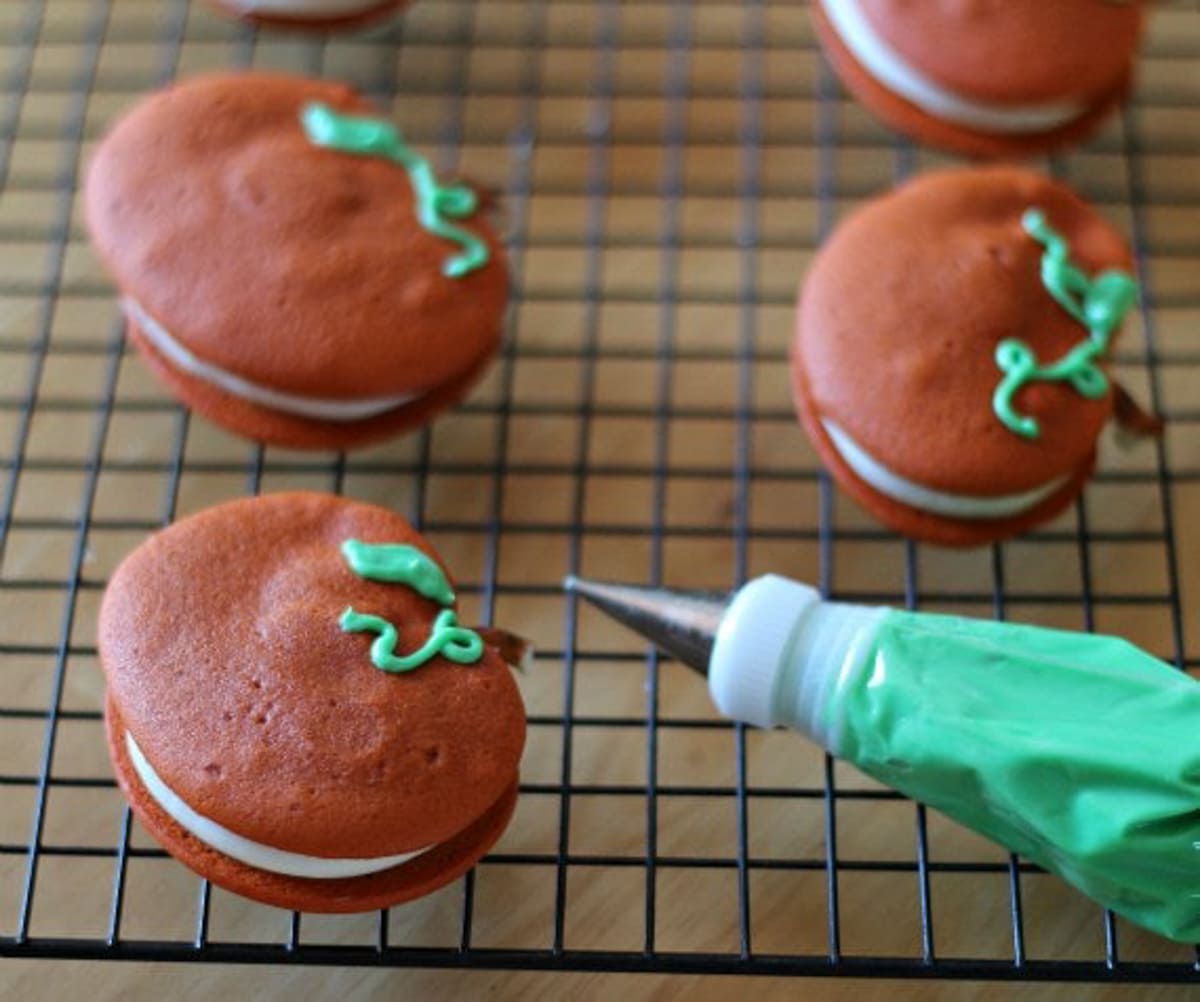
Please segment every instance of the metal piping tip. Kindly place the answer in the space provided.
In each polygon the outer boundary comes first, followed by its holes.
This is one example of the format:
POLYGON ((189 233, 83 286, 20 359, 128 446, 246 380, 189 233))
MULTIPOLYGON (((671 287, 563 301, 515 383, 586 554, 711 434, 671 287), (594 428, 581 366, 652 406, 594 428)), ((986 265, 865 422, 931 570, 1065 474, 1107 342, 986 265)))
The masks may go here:
POLYGON ((684 591, 653 587, 594 581, 568 576, 563 583, 564 589, 586 599, 596 607, 688 666, 706 675, 718 627, 729 601, 728 594, 697 591, 684 591))

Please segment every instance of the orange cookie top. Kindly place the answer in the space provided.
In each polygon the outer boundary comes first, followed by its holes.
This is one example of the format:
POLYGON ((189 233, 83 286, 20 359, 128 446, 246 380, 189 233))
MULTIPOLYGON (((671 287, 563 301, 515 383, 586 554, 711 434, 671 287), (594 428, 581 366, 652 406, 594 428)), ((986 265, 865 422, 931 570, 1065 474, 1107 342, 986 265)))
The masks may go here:
POLYGON ((152 95, 125 116, 98 147, 86 176, 86 214, 93 241, 126 296, 202 362, 254 383, 292 394, 344 400, 422 391, 444 384, 495 350, 508 293, 508 276, 499 242, 466 188, 433 184, 426 199, 419 196, 421 167, 409 170, 387 152, 385 121, 372 134, 367 123, 358 153, 320 141, 305 108, 323 105, 327 123, 347 117, 378 119, 378 112, 345 85, 280 75, 241 73, 196 78, 152 95), (485 260, 460 274, 447 273, 469 243, 485 260), (462 239, 445 236, 449 225, 462 239))
POLYGON ((1127 70, 1138 44, 1144 19, 1145 0, 824 0, 825 4, 855 2, 893 51, 941 85, 964 96, 1000 103, 1034 102, 1064 98, 1087 99, 1111 89, 1127 70))
POLYGON ((193 810, 241 837, 284 851, 320 857, 383 856, 442 843, 483 815, 514 784, 525 735, 523 706, 510 670, 496 651, 484 645, 475 660, 449 661, 465 630, 416 668, 383 670, 374 663, 389 651, 394 660, 417 652, 444 629, 454 601, 426 584, 425 592, 380 574, 378 543, 413 547, 407 556, 436 580, 437 556, 403 518, 384 509, 321 494, 289 493, 229 502, 186 519, 150 538, 119 566, 106 593, 100 615, 100 651, 111 700, 123 724, 161 780, 193 810), (359 540, 357 571, 342 549, 348 540, 359 540), (386 644, 382 622, 395 628, 395 644, 386 644), (362 618, 376 617, 377 627, 363 626, 362 618))
MULTIPOLYGON (((1098 434, 1113 410, 1113 391, 1105 376, 1085 395, 1071 381, 1034 378, 1015 383, 1008 400, 1015 418, 1032 418, 1039 428, 1036 436, 1021 435, 1002 420, 994 399, 1008 372, 996 355, 1003 342, 1021 341, 1040 367, 1048 367, 1090 342, 1089 329, 1066 310, 1042 281, 1046 247, 1025 228, 1027 210, 1038 210, 1067 245, 1070 262, 1087 275, 1131 266, 1122 236, 1067 188, 1038 174, 1010 167, 929 173, 864 206, 844 221, 820 250, 802 287, 792 360, 793 373, 823 421, 831 421, 893 474, 928 488, 958 494, 987 496, 1026 491, 1088 466, 1098 434)), ((1090 360, 1098 375, 1105 373, 1108 345, 1090 360)))

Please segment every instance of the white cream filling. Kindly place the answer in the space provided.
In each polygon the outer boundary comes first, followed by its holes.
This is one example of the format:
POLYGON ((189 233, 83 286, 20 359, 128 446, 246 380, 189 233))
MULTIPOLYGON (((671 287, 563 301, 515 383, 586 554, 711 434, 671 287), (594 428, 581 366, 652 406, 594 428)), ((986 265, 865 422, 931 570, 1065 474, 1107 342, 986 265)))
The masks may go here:
POLYGON ((822 424, 837 451, 854 473, 879 493, 916 509, 934 514, 967 520, 1000 518, 1017 515, 1030 509, 1059 489, 1068 479, 1063 475, 1028 491, 994 496, 966 495, 938 491, 913 482, 893 472, 868 453, 833 421, 822 418, 822 424))
POLYGON ((248 12, 291 13, 301 14, 328 15, 353 14, 381 5, 384 0, 232 0, 232 6, 248 12))
POLYGON ((994 104, 975 101, 944 88, 915 69, 880 36, 863 11, 859 0, 821 0, 822 6, 839 37, 854 57, 869 73, 890 90, 934 116, 953 123, 992 133, 1026 133, 1047 131, 1081 117, 1087 106, 1073 100, 1021 105, 994 104))
POLYGON ((290 852, 261 844, 240 836, 198 813, 163 782, 146 759, 130 733, 125 731, 125 742, 133 767, 144 787, 157 804, 178 824, 205 844, 227 856, 258 869, 290 876, 319 879, 334 879, 355 877, 386 870, 419 856, 431 847, 394 855, 369 858, 324 858, 290 852))
POLYGON ((270 409, 309 418, 339 422, 351 422, 375 416, 417 399, 421 395, 410 393, 384 397, 370 397, 353 400, 340 400, 310 397, 287 393, 252 382, 198 357, 181 343, 134 299, 127 297, 122 301, 124 310, 159 352, 177 368, 237 397, 270 409))

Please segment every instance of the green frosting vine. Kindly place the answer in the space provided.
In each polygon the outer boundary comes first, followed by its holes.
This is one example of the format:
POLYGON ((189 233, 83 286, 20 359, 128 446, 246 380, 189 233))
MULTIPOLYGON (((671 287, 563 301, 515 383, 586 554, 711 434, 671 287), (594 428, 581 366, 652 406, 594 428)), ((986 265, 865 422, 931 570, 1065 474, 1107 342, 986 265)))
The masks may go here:
POLYGON ((1083 397, 1096 400, 1108 391, 1108 379, 1095 361, 1106 352, 1112 336, 1137 298, 1138 286, 1132 276, 1121 270, 1109 269, 1090 279, 1070 261, 1068 244, 1050 225, 1041 211, 1030 208, 1022 217, 1022 228, 1045 248, 1041 262, 1041 280, 1044 287, 1064 310, 1088 330, 1089 337, 1055 362, 1044 366, 1040 365, 1033 350, 1021 339, 1009 338, 998 343, 995 353, 996 364, 1004 374, 993 395, 993 409, 1000 421, 1013 432, 1027 439, 1036 439, 1040 434, 1040 423, 1032 416, 1019 413, 1014 406, 1015 395, 1023 386, 1034 381, 1067 382, 1083 397))
MULTIPOLYGON (((407 672, 426 663, 439 655, 460 664, 476 663, 483 655, 483 640, 476 631, 461 626, 452 608, 443 608, 435 618, 430 635, 422 646, 407 655, 397 655, 398 631, 388 620, 347 607, 340 616, 339 625, 343 632, 373 632, 379 634, 370 649, 372 664, 379 669, 394 673, 407 672)), ((340 550, 351 570, 365 579, 389 583, 405 584, 424 597, 447 607, 454 605, 455 593, 440 566, 421 550, 406 544, 368 544, 356 539, 346 539, 340 550)))
POLYGON ((448 221, 471 216, 478 207, 478 199, 474 191, 463 185, 442 186, 437 180, 427 159, 411 149, 393 124, 378 119, 340 114, 326 104, 313 102, 306 105, 301 112, 301 122, 308 139, 316 145, 355 155, 379 157, 390 160, 406 170, 416 199, 418 220, 425 230, 461 246, 464 251, 445 260, 442 270, 447 277, 457 278, 484 266, 491 259, 488 245, 473 233, 448 221))
POLYGON ((346 607, 338 623, 344 632, 374 632, 379 634, 370 649, 372 663, 379 669, 392 673, 406 672, 422 665, 439 655, 460 664, 470 664, 478 661, 484 651, 481 637, 474 631, 459 625, 455 613, 448 609, 442 610, 436 617, 429 637, 421 647, 407 655, 397 656, 395 650, 398 640, 398 632, 395 626, 385 619, 374 615, 359 613, 351 607, 346 607))

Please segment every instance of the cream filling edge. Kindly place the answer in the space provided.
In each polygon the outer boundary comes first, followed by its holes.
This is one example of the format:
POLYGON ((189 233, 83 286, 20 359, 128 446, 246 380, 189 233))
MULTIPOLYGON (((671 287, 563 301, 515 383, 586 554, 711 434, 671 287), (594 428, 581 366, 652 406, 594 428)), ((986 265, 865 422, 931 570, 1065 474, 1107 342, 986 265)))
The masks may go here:
POLYGON ((875 78, 893 92, 938 118, 986 132, 1015 134, 1048 131, 1078 118, 1087 110, 1086 105, 1076 101, 1063 101, 1021 105, 1004 105, 975 101, 947 89, 922 74, 889 45, 876 30, 863 11, 859 0, 819 0, 838 36, 858 62, 875 78))
POLYGON ((966 520, 983 520, 1015 516, 1031 509, 1064 485, 1068 478, 1064 475, 1027 491, 995 496, 965 495, 939 491, 920 485, 893 472, 866 451, 835 422, 821 417, 821 423, 838 453, 856 475, 881 494, 921 511, 966 520))
POLYGON ((420 398, 421 394, 409 393, 383 397, 372 397, 355 400, 337 400, 302 396, 277 390, 252 382, 198 357, 181 343, 134 299, 127 297, 121 301, 126 315, 135 322, 153 346, 177 368, 243 400, 277 411, 303 417, 339 422, 350 422, 373 417, 420 398))
POLYGON ((195 811, 159 777, 127 730, 123 738, 135 772, 152 799, 178 824, 206 845, 244 864, 266 871, 288 876, 316 879, 344 879, 376 873, 402 864, 428 851, 432 846, 409 852, 380 857, 360 858, 325 858, 290 852, 258 843, 237 834, 195 811))

